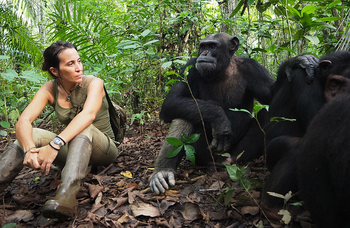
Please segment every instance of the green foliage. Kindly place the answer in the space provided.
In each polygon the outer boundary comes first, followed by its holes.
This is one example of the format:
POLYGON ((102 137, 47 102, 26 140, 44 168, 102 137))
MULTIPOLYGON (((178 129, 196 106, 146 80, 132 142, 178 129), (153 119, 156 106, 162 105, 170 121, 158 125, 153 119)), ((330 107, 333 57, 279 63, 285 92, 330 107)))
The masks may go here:
POLYGON ((4 228, 15 228, 20 227, 14 223, 10 223, 8 224, 7 224, 1 227, 4 228))
POLYGON ((148 112, 144 111, 139 112, 141 113, 132 114, 131 118, 131 122, 130 125, 132 125, 135 120, 138 120, 140 123, 141 124, 143 125, 145 122, 145 117, 147 116, 148 112))
POLYGON ((245 173, 246 175, 247 166, 242 168, 240 168, 236 165, 235 164, 231 165, 232 164, 226 164, 226 170, 228 173, 231 180, 235 182, 238 182, 242 188, 243 187, 246 191, 247 190, 251 189, 251 184, 250 180, 244 177, 245 173))
MULTIPOLYGON (((311 1, 306 2, 293 0, 238 1, 231 11, 228 11, 228 2, 204 1, 168 0, 164 1, 144 0, 124 0, 120 1, 106 0, 99 1, 89 0, 68 1, 59 0, 36 2, 35 6, 29 1, 9 1, 0 2, 0 63, 1 83, 6 80, 6 94, 25 101, 32 96, 32 90, 25 96, 18 90, 20 86, 10 86, 22 80, 30 81, 32 88, 38 88, 39 74, 43 49, 53 42, 60 40, 69 41, 77 45, 84 64, 86 74, 95 74, 103 79, 113 100, 126 108, 131 115, 141 113, 141 110, 158 110, 172 83, 176 80, 181 67, 192 57, 196 57, 199 40, 209 34, 227 30, 229 34, 236 35, 240 40, 240 47, 236 54, 254 58, 265 66, 274 75, 280 62, 290 57, 303 53, 313 54, 318 57, 336 48, 340 38, 350 26, 344 15, 350 6, 341 0, 311 1)), ((8 114, 13 108, 8 104, 8 114)), ((11 98, 5 102, 12 104, 11 98)), ((4 103, 4 98, 0 102, 4 103)), ((3 113, 0 118, 4 118, 3 113)))
POLYGON ((181 140, 177 138, 169 137, 165 138, 166 141, 173 146, 168 152, 166 156, 168 158, 175 157, 183 148, 184 150, 186 155, 189 160, 193 163, 195 163, 195 149, 192 145, 188 145, 195 142, 199 139, 200 135, 201 134, 192 134, 191 136, 187 137, 185 133, 182 133, 182 142, 181 140))
POLYGON ((16 70, 9 68, 11 65, 12 59, 6 56, 2 55, 0 58, 0 66, 2 70, 0 73, 1 90, 0 91, 0 116, 1 126, 6 129, 6 133, 3 129, 0 134, 3 136, 7 136, 11 128, 11 126, 14 127, 20 115, 20 114, 29 103, 36 91, 47 79, 41 75, 37 73, 35 69, 30 66, 26 65, 18 65, 16 70))
MULTIPOLYGON (((237 165, 233 164, 234 165, 229 164, 225 164, 226 168, 226 170, 228 173, 231 180, 235 182, 239 183, 240 186, 246 191, 250 190, 252 185, 250 180, 247 178, 245 176, 247 170, 247 166, 245 167, 239 168, 237 165)), ((231 199, 236 188, 234 186, 230 186, 223 190, 221 194, 219 196, 216 202, 217 204, 222 200, 224 200, 224 205, 228 205, 231 199)))

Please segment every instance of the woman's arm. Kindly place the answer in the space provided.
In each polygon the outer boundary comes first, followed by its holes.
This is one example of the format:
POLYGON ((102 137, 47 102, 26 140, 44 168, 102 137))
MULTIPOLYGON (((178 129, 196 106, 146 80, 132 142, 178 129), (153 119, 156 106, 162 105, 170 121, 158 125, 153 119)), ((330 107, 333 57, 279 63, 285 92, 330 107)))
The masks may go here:
MULTIPOLYGON (((95 118, 102 105, 102 99, 105 94, 104 89, 103 81, 98 78, 94 78, 91 82, 87 90, 87 97, 82 111, 72 119, 72 120, 67 126, 58 136, 63 139, 67 143, 86 128, 91 125, 95 118)), ((38 160, 41 165, 41 172, 48 174, 50 166, 56 157, 58 152, 49 146, 46 146, 39 150, 38 160)))
MULTIPOLYGON (((33 99, 30 103, 21 114, 19 119, 15 126, 17 139, 21 145, 24 151, 26 151, 31 148, 35 146, 33 139, 32 132, 33 128, 32 127, 32 123, 40 114, 48 103, 52 104, 54 99, 53 94, 53 82, 49 81, 42 86, 37 92, 33 99)), ((37 169, 41 167, 37 160, 36 154, 33 154, 33 156, 26 156, 27 159, 25 159, 24 164, 32 168, 37 169)))
POLYGON ((72 138, 73 138, 80 133, 91 124, 94 120, 96 116, 102 105, 102 100, 105 94, 104 89, 103 81, 98 78, 94 78, 91 82, 87 90, 87 98, 82 111, 72 119, 72 120, 67 126, 59 135, 60 137, 64 139, 67 144, 72 138))

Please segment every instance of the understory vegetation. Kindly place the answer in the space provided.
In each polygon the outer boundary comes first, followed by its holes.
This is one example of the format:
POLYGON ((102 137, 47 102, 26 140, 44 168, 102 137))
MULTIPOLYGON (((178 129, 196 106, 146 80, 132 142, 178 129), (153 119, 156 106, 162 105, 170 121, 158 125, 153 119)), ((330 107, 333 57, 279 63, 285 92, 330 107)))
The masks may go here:
MULTIPOLYGON (((124 0, 120 1, 104 0, 100 1, 88 0, 70 1, 54 0, 50 1, 36 0, 5 0, 0 2, 0 109, 1 136, 6 137, 12 130, 20 114, 33 97, 38 88, 51 77, 41 72, 42 54, 45 47, 58 40, 68 41, 77 45, 85 67, 85 74, 94 74, 103 79, 112 99, 127 110, 129 118, 147 121, 153 112, 158 111, 163 100, 177 76, 180 68, 190 58, 196 56, 199 40, 212 33, 225 32, 237 36, 240 41, 240 47, 236 54, 254 58, 266 67, 274 75, 280 63, 290 57, 304 53, 309 53, 319 57, 331 51, 348 48, 349 3, 341 0, 331 1, 259 0, 187 1, 157 0, 124 0)), ((48 107, 36 124, 53 119, 52 110, 48 107)))

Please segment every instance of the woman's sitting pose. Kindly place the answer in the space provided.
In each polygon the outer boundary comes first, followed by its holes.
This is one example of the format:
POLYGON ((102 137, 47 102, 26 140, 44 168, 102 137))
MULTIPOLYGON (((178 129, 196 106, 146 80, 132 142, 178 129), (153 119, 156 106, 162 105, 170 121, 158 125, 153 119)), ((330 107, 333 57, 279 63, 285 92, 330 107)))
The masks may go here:
POLYGON ((119 155, 115 140, 115 135, 111 127, 108 103, 102 80, 93 76, 83 75, 83 66, 75 45, 67 42, 58 41, 47 48, 44 52, 44 60, 42 70, 48 71, 54 80, 45 83, 37 92, 33 99, 23 112, 16 125, 16 141, 8 145, 0 157, 0 192, 4 190, 18 174, 24 165, 37 170, 41 170, 41 174, 49 174, 51 163, 63 168, 61 175, 61 183, 57 190, 55 198, 46 202, 42 211, 44 217, 51 218, 60 218, 74 216, 78 203, 76 196, 79 191, 81 179, 85 177, 88 165, 110 165, 119 155), (46 130, 32 127, 32 123, 45 108, 46 104, 53 106, 58 120, 67 127, 57 135, 46 130))

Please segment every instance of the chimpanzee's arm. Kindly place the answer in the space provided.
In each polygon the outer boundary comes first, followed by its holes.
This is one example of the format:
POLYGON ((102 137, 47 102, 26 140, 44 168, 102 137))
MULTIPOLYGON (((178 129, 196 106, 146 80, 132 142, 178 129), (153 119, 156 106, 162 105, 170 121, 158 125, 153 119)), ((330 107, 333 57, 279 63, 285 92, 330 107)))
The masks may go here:
MULTIPOLYGON (((184 69, 188 66, 192 65, 192 68, 189 70, 187 79, 190 87, 191 88, 191 93, 187 83, 183 81, 176 82, 168 94, 162 106, 160 114, 160 118, 166 122, 170 122, 174 119, 183 119, 188 121, 195 125, 201 123, 201 120, 199 112, 199 109, 203 118, 204 122, 208 123, 219 122, 228 122, 227 118, 223 109, 220 105, 215 103, 214 101, 206 100, 202 100, 200 96, 200 83, 206 83, 200 80, 206 80, 201 77, 195 66, 196 59, 192 59, 185 65, 184 69), (197 105, 191 94, 192 93, 198 103, 198 107, 197 105)), ((215 96, 213 93, 213 98, 215 96)))
POLYGON ((265 104, 269 104, 272 98, 272 94, 271 91, 272 87, 275 82, 275 81, 266 68, 259 64, 256 60, 248 58, 242 58, 244 61, 244 63, 240 65, 240 70, 248 82, 247 87, 248 91, 250 91, 255 99, 257 99, 260 103, 265 104))
MULTIPOLYGON (((160 118, 166 122, 170 122, 174 119, 178 119, 178 118, 186 120, 194 124, 195 125, 200 123, 201 119, 199 113, 199 109, 205 122, 210 123, 218 119, 222 118, 226 118, 224 110, 220 106, 216 104, 212 101, 205 101, 197 97, 195 97, 198 104, 198 107, 195 101, 191 96, 188 86, 185 82, 176 82, 167 96, 162 106, 160 114, 160 118)), ((197 93, 196 88, 191 88, 194 93, 197 93)))

